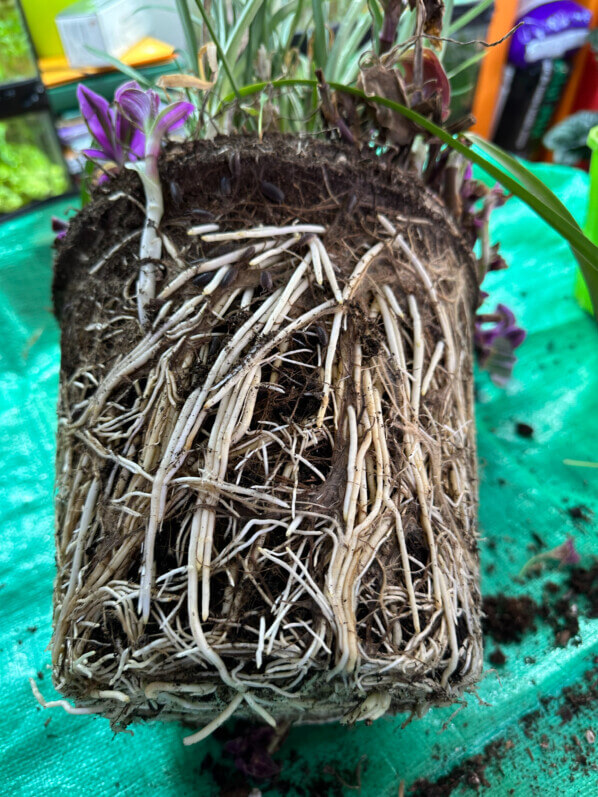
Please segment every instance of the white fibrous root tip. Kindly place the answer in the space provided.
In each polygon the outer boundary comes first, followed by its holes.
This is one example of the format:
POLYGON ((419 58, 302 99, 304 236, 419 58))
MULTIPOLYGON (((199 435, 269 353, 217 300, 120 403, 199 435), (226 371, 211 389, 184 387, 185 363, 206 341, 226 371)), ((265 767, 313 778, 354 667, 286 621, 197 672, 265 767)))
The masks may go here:
POLYGON ((389 710, 391 703, 391 695, 387 692, 375 692, 370 695, 352 711, 347 714, 340 720, 341 724, 352 725, 357 722, 366 720, 373 721, 380 718, 389 710))
POLYGON ((97 713, 97 710, 89 707, 75 707, 63 699, 48 701, 45 700, 33 678, 29 678, 29 682, 34 696, 39 704, 45 709, 52 708, 61 708, 67 713, 73 715, 87 715, 97 713))

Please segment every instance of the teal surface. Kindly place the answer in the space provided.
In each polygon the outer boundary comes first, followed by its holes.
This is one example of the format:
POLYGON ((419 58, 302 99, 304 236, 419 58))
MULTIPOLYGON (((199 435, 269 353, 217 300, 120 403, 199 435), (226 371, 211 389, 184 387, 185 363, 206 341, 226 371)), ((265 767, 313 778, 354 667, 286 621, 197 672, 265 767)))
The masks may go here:
MULTIPOLYGON (((51 250, 50 214, 64 212, 64 201, 0 225, 0 442, 2 467, 0 471, 0 793, 15 795, 217 795, 221 793, 203 759, 207 753, 219 758, 221 745, 215 738, 193 748, 182 747, 183 729, 174 725, 139 726, 115 737, 103 719, 67 716, 60 709, 42 710, 33 699, 27 678, 34 676, 47 699, 55 698, 48 671, 52 582, 54 575, 52 499, 55 415, 58 371, 58 330, 50 312, 51 250)), ((485 286, 494 300, 508 303, 529 333, 507 390, 495 390, 484 373, 478 374, 477 418, 481 485, 481 554, 484 592, 540 595, 545 581, 563 582, 566 572, 552 569, 523 584, 514 579, 540 538, 548 549, 573 536, 586 564, 596 552, 596 527, 590 511, 598 511, 598 470, 564 465, 563 459, 598 461, 598 328, 571 297, 575 266, 566 246, 514 198, 494 214, 493 227, 511 269, 490 275, 485 286), (567 507, 585 504, 588 522, 570 517, 567 507), (533 425, 533 438, 522 438, 515 433, 516 421, 533 425)), ((589 706, 580 706, 572 720, 562 709, 561 689, 568 686, 587 691, 593 685, 586 674, 598 652, 598 620, 588 620, 580 603, 580 637, 563 648, 555 648, 553 631, 542 622, 518 644, 502 645, 508 663, 496 671, 489 665, 478 691, 452 720, 452 709, 435 710, 401 730, 404 716, 350 729, 333 726, 294 728, 276 758, 283 766, 278 786, 263 788, 263 794, 328 794, 397 795, 402 781, 408 791, 417 778, 435 780, 466 760, 455 793, 487 793, 493 797, 549 794, 594 795, 598 793, 597 755, 590 731, 598 732, 598 718, 589 706), (483 770, 486 759, 470 760, 496 739, 500 755, 483 770), (532 734, 530 718, 520 719, 537 710, 532 734)), ((533 169, 550 184, 580 221, 584 219, 587 175, 562 167, 537 166, 533 169)), ((448 784, 436 794, 450 794, 448 784)))

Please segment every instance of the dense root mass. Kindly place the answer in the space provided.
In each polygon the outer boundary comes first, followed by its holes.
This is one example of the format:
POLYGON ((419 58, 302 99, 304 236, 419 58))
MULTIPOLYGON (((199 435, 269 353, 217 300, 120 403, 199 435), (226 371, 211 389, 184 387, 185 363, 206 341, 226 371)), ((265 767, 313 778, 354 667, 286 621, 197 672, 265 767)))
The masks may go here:
POLYGON ((137 322, 134 288, 140 264, 134 253, 143 221, 134 175, 123 175, 79 215, 58 255, 55 290, 63 337, 58 459, 57 545, 58 567, 53 654, 55 683, 85 711, 101 713, 121 725, 137 718, 186 718, 209 724, 190 739, 196 741, 234 713, 273 723, 280 716, 297 721, 374 719, 387 711, 414 710, 450 702, 477 679, 481 665, 476 519, 476 482, 471 373, 471 314, 477 292, 472 259, 445 210, 415 181, 321 144, 276 139, 262 144, 231 140, 171 150, 161 166, 163 184, 177 183, 159 231, 163 246, 157 293, 146 329, 137 322))

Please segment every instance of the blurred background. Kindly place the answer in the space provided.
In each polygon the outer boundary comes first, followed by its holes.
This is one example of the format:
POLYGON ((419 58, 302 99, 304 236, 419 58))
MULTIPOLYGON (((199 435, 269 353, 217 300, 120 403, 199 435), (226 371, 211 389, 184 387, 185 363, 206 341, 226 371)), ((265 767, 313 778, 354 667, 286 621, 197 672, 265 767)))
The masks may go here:
MULTIPOLYGON (((110 99, 122 76, 143 77, 150 83, 162 74, 185 70, 185 35, 176 0, 11 0, 0 1, 0 218, 40 201, 74 190, 84 163, 78 151, 89 145, 89 135, 78 112, 75 92, 78 81, 110 99)), ((496 0, 457 0, 446 3, 447 39, 440 47, 440 55, 452 86, 450 123, 474 115, 474 130, 522 157, 588 167, 590 151, 586 144, 588 132, 598 120, 598 69, 596 60, 598 0, 496 0), (519 23, 512 36, 495 45, 519 23)), ((258 12, 237 47, 235 67, 240 69, 241 85, 264 77, 264 53, 268 75, 274 78, 313 70, 314 20, 309 3, 272 0, 267 5, 244 0, 205 1, 204 5, 221 36, 233 35, 238 19, 261 4, 278 32, 266 29, 258 12)), ((335 61, 333 43, 325 70, 327 79, 353 80, 358 56, 370 47, 372 5, 382 9, 383 0, 333 0, 328 4, 329 38, 332 44, 336 32, 334 22, 352 13, 357 37, 347 44, 354 61, 341 54, 348 66, 340 75, 340 52, 335 61)), ((210 41, 200 19, 196 19, 198 43, 210 41)))

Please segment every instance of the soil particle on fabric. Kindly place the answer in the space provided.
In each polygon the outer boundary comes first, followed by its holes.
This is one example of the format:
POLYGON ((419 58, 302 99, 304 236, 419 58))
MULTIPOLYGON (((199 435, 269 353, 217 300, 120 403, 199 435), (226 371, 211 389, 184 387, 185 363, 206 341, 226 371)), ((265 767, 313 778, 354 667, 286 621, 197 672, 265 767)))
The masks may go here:
POLYGON ((489 661, 496 666, 501 666, 505 664, 507 660, 507 658, 502 649, 497 647, 495 650, 493 650, 489 657, 489 661))
POLYGON ((534 433, 534 428, 529 424, 522 422, 517 422, 515 426, 515 430, 518 436, 525 438, 529 438, 533 437, 534 433))
POLYGON ((591 522, 591 518, 592 512, 587 506, 580 504, 567 509, 569 516, 574 520, 580 520, 584 522, 591 522))
POLYGON ((588 568, 576 567, 572 569, 569 576, 568 585, 574 594, 584 597, 589 604, 589 608, 586 615, 591 618, 598 618, 598 559, 588 568))
POLYGON ((504 756, 508 749, 505 740, 499 739, 486 746, 483 752, 470 758, 454 767, 451 771, 434 782, 424 779, 416 780, 407 793, 413 797, 445 797, 458 788, 472 788, 477 791, 480 787, 490 788, 491 784, 486 775, 486 770, 489 764, 499 762, 504 756))
POLYGON ((483 612, 485 616, 483 620, 483 632, 499 643, 519 642, 526 631, 535 629, 534 620, 538 610, 537 604, 528 596, 514 597, 509 597, 502 594, 485 597, 483 601, 483 612))
MULTIPOLYGON (((503 774, 510 750, 517 748, 525 753, 535 765, 534 771, 544 772, 544 776, 554 777, 557 773, 553 771, 555 765, 553 759, 546 759, 547 767, 543 760, 548 750, 563 749, 564 755, 559 762, 569 769, 569 781, 576 782, 576 775, 580 775, 584 782, 595 782, 598 769, 594 756, 595 732, 586 725, 584 730, 576 734, 563 727, 578 717, 594 718, 598 699, 598 656, 594 656, 591 667, 585 672, 581 682, 565 689, 557 696, 541 696, 539 708, 527 713, 513 726, 506 739, 502 738, 491 743, 479 754, 461 762, 449 772, 433 782, 426 779, 418 779, 406 793, 415 797, 446 797, 454 793, 470 793, 480 790, 489 795, 520 794, 518 789, 507 790, 501 785, 503 774)), ((521 772, 522 793, 527 793, 531 780, 539 777, 521 772)), ((544 793, 538 778, 528 793, 539 795, 544 793)))

